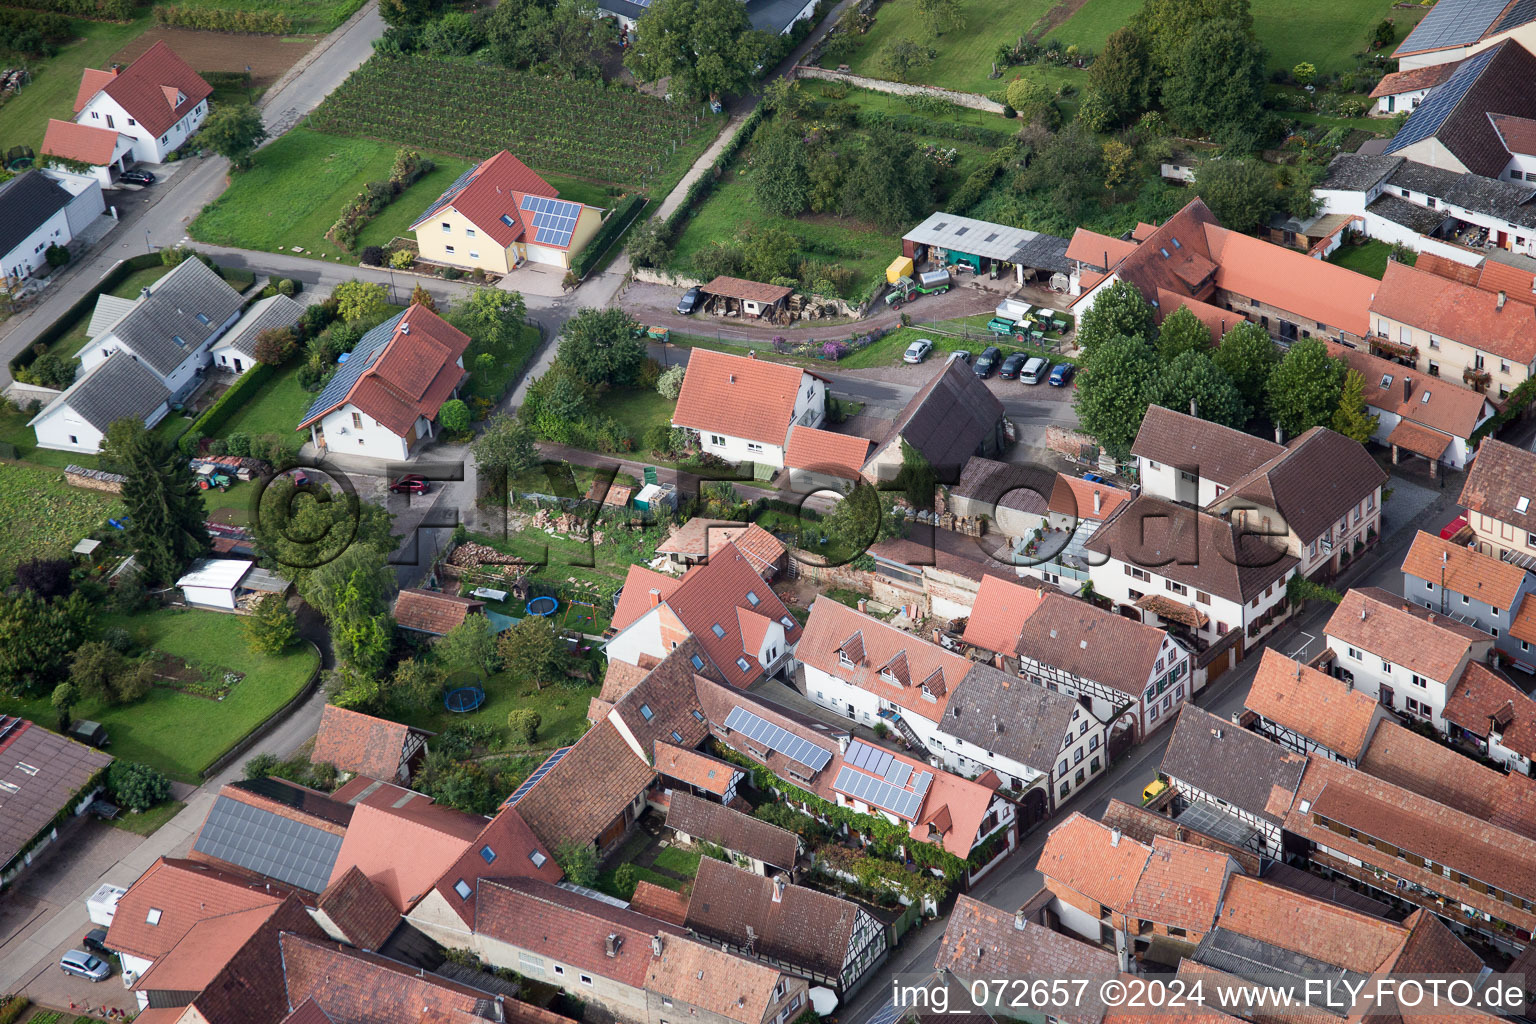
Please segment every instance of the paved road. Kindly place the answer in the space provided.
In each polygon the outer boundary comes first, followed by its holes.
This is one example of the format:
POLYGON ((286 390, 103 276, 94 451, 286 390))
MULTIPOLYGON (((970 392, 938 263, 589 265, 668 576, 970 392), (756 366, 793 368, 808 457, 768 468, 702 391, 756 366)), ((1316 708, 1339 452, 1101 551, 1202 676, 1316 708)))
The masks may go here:
MULTIPOLYGON (((1079 793, 1064 809, 1030 833, 1004 868, 982 881, 970 895, 1005 910, 1014 911, 1043 886, 1043 877, 1034 869, 1050 829, 1074 811, 1098 820, 1113 798, 1140 805, 1142 788, 1156 776, 1171 732, 1166 725, 1079 793)), ((1449 517, 1462 483, 1458 475, 1411 519, 1394 519, 1390 502, 1384 508, 1386 537, 1373 556, 1365 558, 1347 570, 1335 585, 1340 590, 1374 585, 1401 594, 1401 563, 1417 529, 1435 529, 1449 517)), ((846 1024, 863 1024, 889 1000, 894 975, 932 971, 945 924, 942 919, 921 930, 912 941, 898 948, 876 977, 872 978, 838 1016, 846 1024)), ((1315 601, 1306 611, 1267 640, 1266 646, 1303 660, 1319 652, 1323 629, 1334 606, 1315 601)), ((1235 670, 1196 697, 1195 703, 1225 718, 1242 708, 1261 657, 1256 650, 1235 670)), ((1425 484, 1421 475, 1414 482, 1425 484)))

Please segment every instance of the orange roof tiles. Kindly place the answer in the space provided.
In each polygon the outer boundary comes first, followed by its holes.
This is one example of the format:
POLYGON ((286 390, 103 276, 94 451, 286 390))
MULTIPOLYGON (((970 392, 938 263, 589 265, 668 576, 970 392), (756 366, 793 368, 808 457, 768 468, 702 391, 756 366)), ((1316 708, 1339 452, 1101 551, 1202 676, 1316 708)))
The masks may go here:
POLYGON ((1501 732, 1501 745, 1528 758, 1536 755, 1536 701, 1512 684, 1479 663, 1469 663, 1447 699, 1444 710, 1445 718, 1469 732, 1486 739, 1494 728, 1501 732))
POLYGON ((663 741, 656 741, 655 746, 655 768, 659 773, 717 795, 723 795, 729 790, 732 779, 738 773, 738 769, 726 762, 697 751, 688 749, 663 741))
POLYGON ((801 662, 935 722, 941 721, 948 699, 970 668, 970 661, 940 647, 826 597, 818 596, 812 605, 806 627, 795 654, 801 662), (857 634, 862 641, 857 652, 852 652, 846 643, 857 634), (843 664, 845 653, 851 664, 843 664))
POLYGON ((1536 274, 1529 270, 1512 266, 1491 258, 1484 258, 1477 281, 1478 287, 1486 291, 1505 292, 1509 299, 1536 304, 1536 274))
POLYGON ((1039 606, 1044 596, 1042 588, 1025 586, 988 574, 981 579, 972 613, 967 622, 963 637, 966 642, 988 651, 1010 655, 1016 653, 1024 623, 1039 606))
POLYGON ((78 161, 97 166, 111 164, 119 136, 116 131, 54 119, 49 119, 41 151, 45 156, 50 155, 78 161))
POLYGON ((1463 659, 1470 656, 1473 646, 1492 639, 1490 635, 1453 619, 1410 604, 1400 597, 1379 588, 1350 589, 1325 627, 1326 635, 1402 666, 1410 671, 1443 683, 1450 683, 1463 659))
MULTIPOLYGON (((1496 608, 1507 609, 1514 607, 1526 578, 1523 570, 1516 566, 1462 545, 1454 544, 1426 531, 1418 531, 1402 565, 1404 573, 1456 593, 1473 597, 1496 608)), ((1425 590, 1423 600, 1431 600, 1438 607, 1439 598, 1427 596, 1432 592, 1425 590)), ((1423 589, 1415 584, 1415 591, 1423 589)))
POLYGON ((360 869, 354 866, 330 884, 318 898, 317 907, 341 933, 350 944, 363 949, 377 949, 383 946, 400 922, 400 913, 360 869))
POLYGON ((1450 446, 1453 439, 1444 433, 1406 420, 1400 420, 1393 428, 1386 438, 1387 443, 1433 460, 1438 460, 1450 446))
POLYGON ((1078 519, 1101 521, 1110 518, 1120 505, 1132 499, 1132 493, 1104 483, 1097 483, 1058 472, 1048 502, 1048 510, 1053 513, 1072 516, 1078 519))
POLYGON ((1369 95, 1372 99, 1422 90, 1430 89, 1446 80, 1460 63, 1453 61, 1429 66, 1390 73, 1384 76, 1369 95))
POLYGON ((1527 643, 1536 643, 1536 594, 1528 594, 1522 601, 1509 630, 1510 635, 1527 643))
POLYGON ((354 813, 331 875, 331 883, 340 879, 351 867, 358 867, 383 893, 400 913, 406 912, 431 889, 450 864, 456 861, 484 827, 484 818, 433 804, 430 798, 388 785, 356 804, 354 813))
POLYGON ((76 100, 76 112, 83 108, 98 91, 104 91, 151 135, 162 135, 212 94, 212 88, 161 39, 127 67, 116 74, 90 69, 85 70, 76 100))
POLYGON ((1536 155, 1536 120, 1525 117, 1488 112, 1487 115, 1505 148, 1512 155, 1536 155))
POLYGON ((1246 318, 1237 312, 1160 288, 1158 292, 1158 318, 1160 322, 1181 308, 1187 308, 1210 332, 1213 342, 1217 342, 1237 324, 1246 322, 1246 318))
POLYGON ((464 622, 470 614, 483 611, 484 601, 416 588, 404 588, 398 594, 394 608, 394 616, 397 626, 441 636, 464 622))
MULTIPOLYGON (((908 831, 914 840, 933 843, 937 840, 950 853, 963 859, 968 857, 977 842, 982 838, 981 831, 999 784, 999 778, 990 770, 974 781, 943 770, 936 770, 917 820, 908 831)), ((930 770, 925 763, 894 753, 897 760, 906 762, 914 773, 930 770)))
POLYGON ((1497 294, 1393 261, 1388 263, 1386 272, 1369 305, 1369 312, 1523 365, 1536 361, 1536 307, 1522 302, 1506 303, 1500 308, 1497 294))
POLYGON ((1357 972, 1373 973, 1395 955, 1408 933, 1401 924, 1382 920, 1243 875, 1234 875, 1229 881, 1218 924, 1223 928, 1357 972))
POLYGON ((178 943, 162 957, 157 958, 132 986, 137 991, 166 991, 197 992, 205 988, 254 933, 276 910, 279 904, 275 901, 266 905, 206 918, 195 923, 178 943))
POLYGON ((451 207, 504 248, 525 237, 529 224, 520 206, 524 195, 558 198, 557 190, 505 149, 483 161, 474 169, 467 181, 453 183, 430 209, 410 225, 413 230, 444 208, 451 207))
POLYGON ((1481 272, 1480 266, 1465 264, 1431 252, 1420 252, 1414 264, 1415 269, 1435 274, 1468 285, 1477 285, 1481 272))
POLYGON ((678 554, 702 558, 708 555, 712 539, 718 534, 724 533, 733 538, 745 529, 746 523, 733 520, 721 520, 695 516, 682 523, 672 527, 667 538, 657 545, 657 554, 678 554))
MULTIPOLYGON (((1152 839, 1151 850, 1126 912, 1129 917, 1181 928, 1193 934, 1203 933, 1210 928, 1220 905, 1228 874, 1238 869, 1234 861, 1225 854, 1159 836, 1152 839)), ((1122 835, 1121 843, 1129 841, 1122 835)))
POLYGON ((743 356, 736 356, 705 349, 695 349, 691 352, 681 393, 672 416, 672 425, 778 446, 785 446, 806 372, 797 367, 743 356))
POLYGON ((1109 828, 1076 811, 1048 834, 1036 869, 1049 880, 1058 882, 1103 905, 1124 913, 1132 903, 1142 871, 1151 855, 1151 848, 1123 835, 1116 838, 1109 828))
POLYGON ((694 941, 662 937, 659 956, 651 956, 643 987, 668 1001, 677 1000, 714 1016, 744 1024, 759 1024, 769 1018, 768 1009, 776 1002, 775 993, 781 980, 797 985, 766 964, 694 941))
POLYGON ((588 730, 555 766, 518 801, 516 809, 547 850, 556 850, 565 842, 592 843, 652 782, 656 774, 648 763, 639 757, 610 720, 604 720, 588 730), (603 786, 592 786, 592 779, 603 779, 603 786))
POLYGON ((703 293, 765 304, 776 303, 788 297, 793 291, 792 287, 769 284, 722 275, 701 286, 703 293))
POLYGON ((612 619, 612 627, 616 630, 623 630, 643 616, 656 603, 666 600, 681 584, 682 580, 678 577, 653 571, 641 565, 631 565, 627 571, 625 583, 612 619), (657 592, 653 603, 653 590, 657 592))
POLYGON ((283 893, 250 879, 192 861, 161 857, 131 885, 119 902, 108 936, 108 947, 146 959, 158 959, 177 945, 199 921, 261 907, 275 908, 283 893))
POLYGON ((768 570, 776 571, 788 550, 782 541, 755 522, 738 531, 720 531, 709 536, 710 555, 722 553, 725 544, 734 544, 738 552, 761 574, 768 570))
POLYGON ((1379 704, 1369 696, 1326 674, 1287 657, 1272 649, 1266 648, 1244 706, 1278 725, 1295 731, 1343 757, 1356 761, 1364 754, 1379 714, 1379 704))
POLYGON ((1105 270, 1111 269, 1138 247, 1136 242, 1105 235, 1079 227, 1074 231, 1065 254, 1067 258, 1105 270))
POLYGON ((338 769, 388 781, 396 779, 401 770, 404 747, 412 730, 406 725, 328 704, 324 707, 311 758, 312 763, 328 762, 338 769))
POLYGON ((107 70, 87 68, 83 72, 74 103, 73 111, 78 114, 93 97, 119 73, 114 69, 107 70))
POLYGON ((871 442, 866 438, 798 425, 791 428, 785 456, 785 466, 792 469, 813 470, 823 474, 853 480, 860 479, 860 469, 866 460, 871 442))
POLYGON ((1368 774, 1442 804, 1455 807, 1483 820, 1491 820, 1505 792, 1504 775, 1441 743, 1421 735, 1390 721, 1383 721, 1357 767, 1368 774))
POLYGON ((470 928, 474 928, 477 902, 478 882, 481 877, 534 877, 553 884, 561 880, 563 872, 553 857, 554 851, 543 846, 514 807, 503 806, 453 863, 445 869, 434 885, 442 898, 470 928), (472 889, 469 897, 462 897, 455 887, 461 879, 472 889))
POLYGON ((1536 533, 1536 470, 1536 454, 1488 436, 1478 444, 1476 456, 1469 469, 1458 502, 1464 508, 1487 516, 1496 521, 1509 524, 1517 531, 1536 533))
MULTIPOLYGON (((1481 422, 1495 412, 1487 396, 1444 377, 1431 376, 1399 363, 1333 342, 1327 342, 1330 357, 1344 359, 1350 368, 1361 374, 1364 382, 1363 398, 1368 407, 1396 415, 1419 426, 1440 432, 1448 438, 1469 438, 1481 422)), ((1424 447, 1434 447, 1424 438, 1424 447)))
POLYGON ((757 660, 760 649, 746 650, 740 616, 731 610, 754 612, 783 625, 787 644, 793 647, 800 639, 800 626, 771 587, 760 577, 757 565, 733 544, 729 543, 711 555, 708 561, 692 568, 665 601, 668 607, 698 643, 714 667, 733 687, 744 688, 764 676, 764 666, 757 660), (744 669, 738 659, 747 660, 744 669))
POLYGON ((629 902, 631 910, 681 928, 685 925, 689 900, 686 895, 643 879, 638 882, 629 902))
POLYGON ((1219 265, 1216 282, 1221 289, 1252 298, 1361 337, 1369 332, 1368 309, 1379 283, 1373 278, 1265 241, 1212 225, 1207 227, 1212 254, 1219 265))

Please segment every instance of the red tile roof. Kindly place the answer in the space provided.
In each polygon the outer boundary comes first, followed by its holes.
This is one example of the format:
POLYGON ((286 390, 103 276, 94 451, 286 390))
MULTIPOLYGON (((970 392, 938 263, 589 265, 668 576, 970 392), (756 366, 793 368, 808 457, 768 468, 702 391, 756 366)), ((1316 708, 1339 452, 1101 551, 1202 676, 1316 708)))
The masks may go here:
POLYGON ((685 522, 672 527, 668 536, 655 548, 658 554, 676 554, 699 558, 705 557, 709 554, 712 539, 721 534, 732 540, 746 527, 746 523, 735 520, 723 520, 694 516, 685 522))
POLYGON ((1416 269, 1400 262, 1390 261, 1369 308, 1371 314, 1388 318, 1526 366, 1536 359, 1536 307, 1523 302, 1505 303, 1500 310, 1498 294, 1416 269))
POLYGON ((1104 520, 1110 517, 1120 505, 1132 499, 1132 493, 1103 483, 1096 483, 1063 473, 1058 473, 1048 501, 1048 510, 1053 513, 1071 516, 1081 520, 1104 520))
MULTIPOLYGON (((1450 438, 1468 439, 1483 420, 1495 412, 1487 396, 1444 377, 1431 376, 1390 360, 1328 341, 1329 356, 1345 359, 1350 369, 1360 373, 1364 381, 1363 398, 1368 407, 1399 416, 1417 426, 1443 434, 1448 444, 1450 438)), ((1421 439, 1420 443, 1428 449, 1439 445, 1439 440, 1421 439)))
POLYGON ((1414 264, 1416 269, 1434 274, 1469 285, 1477 285, 1482 272, 1479 266, 1465 264, 1431 252, 1420 252, 1414 264))
POLYGON ((1185 412, 1151 404, 1147 410, 1131 449, 1133 455, 1193 472, 1220 485, 1229 486, 1286 452, 1285 446, 1224 425, 1190 416, 1185 412))
POLYGON ((1512 155, 1536 155, 1536 120, 1529 118, 1489 112, 1487 115, 1505 148, 1512 155))
POLYGON ((1372 973, 1393 958, 1408 935, 1403 925, 1376 918, 1240 874, 1230 878, 1218 923, 1224 929, 1244 935, 1354 971, 1372 973))
POLYGON ((318 899, 317 907, 341 932, 346 941, 360 949, 379 949, 400 924, 401 914, 359 868, 353 866, 331 883, 318 899))
POLYGON ((120 899, 108 935, 108 948, 152 960, 161 957, 177 945, 199 921, 261 907, 274 908, 281 900, 284 890, 194 861, 161 857, 140 876, 120 899))
POLYGON ((328 704, 324 707, 310 760, 314 763, 328 762, 338 769, 388 781, 396 780, 401 768, 406 743, 412 731, 410 726, 328 704))
POLYGON ((265 905, 203 919, 194 924, 177 944, 163 956, 155 959, 152 966, 131 986, 137 991, 199 992, 209 984, 217 974, 277 909, 280 904, 275 901, 265 905))
POLYGON ((1111 269, 1138 247, 1136 242, 1105 235, 1079 227, 1074 231, 1065 254, 1067 258, 1105 270, 1111 269))
POLYGON ((798 397, 808 375, 800 368, 774 362, 695 348, 691 352, 681 393, 672 417, 672 425, 778 446, 786 445, 798 397))
POLYGON ((1529 303, 1536 303, 1536 273, 1489 258, 1484 258, 1476 284, 1483 290, 1495 292, 1504 291, 1509 299, 1529 303))
POLYGON ((1162 671, 1157 664, 1177 654, 1163 629, 1131 620, 1050 588, 1034 613, 1026 619, 1014 650, 1078 677, 1109 686, 1134 699, 1139 697, 1150 681, 1162 671))
POLYGON ((739 611, 748 611, 769 618, 783 626, 789 648, 800 642, 801 628, 772 588, 761 578, 756 567, 734 544, 727 544, 713 554, 708 561, 689 570, 678 587, 667 597, 665 602, 704 651, 713 667, 733 686, 745 688, 764 676, 764 668, 758 660, 759 649, 746 650, 739 611), (737 661, 743 657, 749 664, 744 670, 737 661), (757 597, 755 605, 749 595, 757 597))
POLYGON ((1527 643, 1536 643, 1536 594, 1527 594, 1521 603, 1511 624, 1509 632, 1514 637, 1527 643))
POLYGON ((450 206, 505 249, 523 237, 529 222, 520 206, 525 195, 557 198, 557 190, 505 149, 479 163, 464 184, 457 182, 439 198, 437 203, 410 226, 414 230, 446 206, 450 206))
POLYGON ((1158 323, 1181 308, 1187 308, 1208 330, 1214 342, 1218 342, 1230 330, 1238 324, 1247 321, 1240 313, 1160 288, 1158 292, 1158 323))
MULTIPOLYGON (((1521 568, 1462 545, 1454 544, 1426 531, 1418 531, 1402 565, 1404 573, 1456 593, 1473 597, 1496 608, 1509 609, 1514 607, 1525 581, 1525 573, 1521 568)), ((1437 595, 1424 597, 1439 604, 1437 595)))
POLYGON ((1357 767, 1368 774, 1442 804, 1453 806, 1483 820, 1491 820, 1506 791, 1504 775, 1443 744, 1390 721, 1383 721, 1357 767))
POLYGON ((1442 457, 1451 444, 1453 439, 1440 431, 1425 427, 1408 420, 1400 420, 1393 428, 1386 438, 1386 443, 1432 460, 1437 460, 1442 457))
POLYGON ((431 798, 387 785, 357 804, 330 879, 334 883, 355 865, 381 890, 398 912, 405 913, 430 890, 451 864, 458 860, 484 826, 484 818, 431 803, 431 798))
MULTIPOLYGON (((1151 851, 1137 883, 1127 912, 1130 917, 1185 929, 1191 933, 1203 933, 1211 927, 1220 906, 1228 874, 1240 870, 1232 858, 1223 853, 1202 848, 1159 836, 1152 840, 1151 851)), ((1121 843, 1128 842, 1122 834, 1121 843)))
POLYGON ((785 466, 792 469, 813 470, 822 474, 853 480, 860 479, 860 469, 866 460, 871 442, 865 438, 802 426, 793 426, 790 431, 788 446, 785 453, 785 466))
POLYGON ((1386 74, 1368 96, 1373 99, 1433 88, 1448 79, 1460 62, 1453 61, 1386 74))
POLYGON ((1064 821, 1050 830, 1035 868, 1049 881, 1057 882, 1084 896, 1124 914, 1131 905, 1143 870, 1151 854, 1151 848, 1123 835, 1116 839, 1109 828, 1079 812, 1074 812, 1064 821))
MULTIPOLYGON (((982 829, 1000 782, 995 772, 986 771, 974 781, 941 769, 933 769, 933 778, 917 819, 909 829, 909 835, 916 840, 940 845, 954 856, 965 859, 983 837, 982 829)), ((907 763, 913 774, 931 769, 924 763, 900 754, 893 754, 896 760, 907 763)))
POLYGON ((665 1000, 689 1004, 691 1016, 695 1007, 710 1015, 743 1024, 758 1024, 774 1019, 769 1010, 777 1002, 775 995, 782 980, 792 990, 805 982, 785 976, 771 967, 752 959, 714 948, 696 941, 662 937, 660 944, 660 956, 652 956, 643 988, 665 1000))
POLYGON ((532 877, 551 883, 557 883, 564 876, 551 851, 541 843, 514 807, 504 806, 438 879, 434 885, 442 898, 470 928, 474 929, 479 881, 485 877, 532 877), (462 897, 455 886, 461 880, 472 889, 469 897, 462 897))
POLYGON ((143 54, 115 76, 109 71, 85 70, 76 101, 76 112, 83 108, 98 91, 104 91, 151 135, 162 135, 212 93, 212 88, 162 40, 156 42, 143 54))
POLYGON ((566 842, 593 843, 655 779, 655 772, 648 763, 640 758, 610 720, 604 720, 585 733, 562 759, 518 801, 515 808, 547 850, 557 850, 566 842), (593 785, 599 778, 604 784, 593 785))
POLYGON ((668 827, 697 841, 713 843, 733 853, 742 854, 778 869, 791 871, 795 868, 801 844, 799 838, 793 833, 730 807, 680 791, 672 794, 666 821, 668 827))
POLYGON ((99 166, 111 164, 119 136, 117 131, 50 118, 41 149, 42 154, 55 156, 99 166))
POLYGON ((740 771, 736 767, 699 751, 688 749, 660 740, 654 744, 656 770, 663 775, 722 797, 729 789, 731 780, 740 771))
POLYGON ((758 524, 752 523, 740 531, 718 531, 709 536, 710 556, 720 553, 726 544, 734 544, 740 554, 746 557, 755 570, 761 574, 768 570, 778 571, 787 552, 785 544, 758 524))
POLYGON ((1458 502, 1463 508, 1485 515, 1498 522, 1510 524, 1518 532, 1536 533, 1536 505, 1536 454, 1488 436, 1478 444, 1476 455, 1467 473, 1458 502))
POLYGON ((797 660, 934 722, 941 720, 950 695, 971 668, 969 660, 829 598, 819 595, 812 605, 804 633, 796 649, 797 660), (843 664, 845 656, 852 664, 843 664))
POLYGON ((1446 720, 1485 740, 1496 727, 1502 734, 1501 744, 1528 759, 1536 755, 1536 702, 1517 687, 1480 664, 1472 661, 1466 668, 1447 698, 1443 714, 1446 720))
POLYGON ((1040 605, 1044 597, 1043 588, 1026 586, 991 575, 982 578, 976 597, 975 606, 963 634, 963 640, 984 650, 1011 655, 1017 652, 1018 644, 1025 622, 1040 605))
POLYGON ((630 901, 630 908, 637 912, 680 928, 684 928, 689 900, 687 895, 642 879, 637 884, 630 901))
POLYGON ((632 564, 629 568, 612 621, 612 628, 621 631, 642 617, 652 607, 651 590, 658 590, 657 602, 664 600, 681 585, 682 579, 673 575, 656 572, 640 565, 632 564))
MULTIPOLYGON (((199 1020, 208 1024, 279 1024, 289 1013, 289 1003, 281 997, 284 987, 285 961, 283 942, 302 939, 319 942, 324 941, 324 934, 297 898, 289 895, 192 1002, 199 1020)), ((359 1018, 352 1024, 372 1024, 359 1018)))
POLYGON ((393 609, 397 626, 441 636, 465 621, 469 615, 484 611, 484 601, 416 588, 403 588, 398 595, 393 609))
POLYGON ((1462 659, 1470 656, 1475 645, 1493 640, 1490 635, 1445 616, 1411 604, 1399 597, 1377 587, 1351 589, 1325 626, 1326 635, 1402 666, 1410 671, 1447 684, 1455 677, 1462 659))
POLYGON ((418 417, 434 419, 442 403, 449 398, 466 373, 458 363, 471 339, 418 302, 404 312, 391 337, 375 360, 354 382, 349 392, 327 407, 313 408, 297 429, 304 429, 349 402, 397 436, 410 437, 418 417))
POLYGON ((1324 673, 1287 657, 1272 649, 1266 648, 1244 706, 1274 723, 1301 734, 1341 756, 1356 762, 1364 755, 1378 717, 1380 705, 1368 695, 1324 673))
POLYGON ((722 275, 715 278, 702 286, 702 291, 707 294, 766 304, 777 303, 792 294, 794 288, 741 279, 722 275))

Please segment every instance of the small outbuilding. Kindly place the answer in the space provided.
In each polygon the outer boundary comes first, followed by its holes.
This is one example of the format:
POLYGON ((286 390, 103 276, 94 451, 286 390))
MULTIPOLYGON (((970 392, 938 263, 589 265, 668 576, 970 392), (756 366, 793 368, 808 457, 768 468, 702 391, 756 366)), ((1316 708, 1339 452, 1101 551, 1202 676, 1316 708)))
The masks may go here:
POLYGON ((706 297, 704 309, 714 315, 771 318, 784 312, 787 299, 793 292, 793 288, 722 276, 718 276, 700 289, 706 297))
POLYGON ((269 593, 286 594, 291 584, 287 579, 255 566, 252 560, 211 558, 194 561, 187 574, 177 580, 176 585, 182 590, 183 598, 189 606, 228 611, 247 611, 252 603, 269 593))
POLYGON ((913 258, 918 265, 969 267, 975 273, 992 272, 994 277, 1012 267, 1019 285, 1036 276, 1046 278, 1057 272, 1069 272, 1072 268, 1065 255, 1069 240, 1033 231, 979 220, 939 211, 912 228, 903 237, 902 255, 913 258))

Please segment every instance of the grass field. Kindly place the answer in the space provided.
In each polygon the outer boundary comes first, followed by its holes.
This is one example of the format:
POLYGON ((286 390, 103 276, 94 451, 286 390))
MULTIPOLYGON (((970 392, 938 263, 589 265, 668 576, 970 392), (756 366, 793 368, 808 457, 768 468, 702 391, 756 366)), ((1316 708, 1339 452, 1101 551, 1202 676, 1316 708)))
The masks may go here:
POLYGON ((267 385, 263 387, 228 419, 219 434, 226 437, 233 433, 244 433, 248 435, 277 434, 285 437, 293 435, 299 423, 317 395, 301 388, 297 381, 299 366, 297 362, 277 373, 267 385))
POLYGON ((933 46, 937 53, 933 62, 914 76, 921 83, 986 95, 1004 88, 1007 77, 1027 69, 1012 69, 1006 78, 990 79, 991 63, 1000 44, 1022 37, 1055 4, 1055 0, 970 0, 962 5, 967 24, 931 39, 918 13, 917 0, 887 0, 875 8, 875 20, 849 64, 855 73, 878 78, 891 77, 880 66, 880 54, 891 41, 904 38, 933 46))
MULTIPOLYGON (((377 141, 336 136, 298 127, 257 153, 255 167, 234 176, 231 186, 193 221, 188 231, 197 241, 270 251, 289 250, 299 245, 307 256, 356 265, 357 253, 345 254, 324 237, 350 199, 369 181, 387 179, 398 146, 377 141)), ((437 169, 411 186, 362 231, 357 248, 386 243, 396 235, 409 235, 409 224, 470 165, 466 161, 431 153, 437 169)))
MULTIPOLYGON (((592 697, 596 696, 600 688, 596 686, 569 686, 562 683, 546 683, 542 690, 514 683, 502 672, 484 679, 486 701, 477 711, 461 714, 447 711, 439 700, 428 710, 401 717, 408 724, 434 732, 440 732, 455 724, 487 723, 504 730, 508 713, 513 710, 531 709, 539 712, 541 723, 530 749, 542 751, 572 743, 585 731, 587 710, 592 697)), ((508 747, 505 752, 511 754, 519 753, 518 748, 508 747)))
MULTIPOLYGON (((1328 261, 1335 264, 1378 279, 1383 279, 1392 249, 1390 245, 1378 240, 1371 240, 1357 246, 1347 245, 1342 246, 1329 256, 1328 261)), ((1416 262, 1417 254, 1409 252, 1404 262, 1411 266, 1416 262)))
POLYGON ((142 836, 151 835, 185 808, 185 803, 177 800, 167 800, 145 812, 133 813, 125 810, 110 823, 115 827, 142 836))
POLYGON ((628 428, 639 446, 647 430, 656 425, 669 425, 675 403, 666 399, 653 389, 632 389, 613 392, 604 396, 601 402, 601 409, 604 414, 612 416, 628 428))
POLYGON ((73 487, 63 483, 63 474, 58 470, 15 463, 0 463, 0 520, 8 524, 0 537, 0 574, 6 573, 19 562, 36 557, 62 557, 84 536, 103 525, 108 517, 120 514, 121 505, 114 495, 73 487))
MULTIPOLYGON (((156 686, 147 697, 128 705, 108 706, 92 700, 74 707, 74 717, 102 722, 110 734, 112 755, 153 765, 180 781, 197 783, 201 772, 301 690, 318 664, 318 654, 306 643, 277 656, 254 654, 246 648, 239 616, 185 609, 166 608, 134 616, 101 616, 97 629, 124 628, 144 647, 170 654, 213 671, 232 670, 246 673, 222 700, 214 700, 156 686)), ((0 699, 0 710, 45 722, 54 720, 46 695, 28 700, 0 699)))
POLYGON ((178 0, 176 5, 196 9, 216 9, 268 11, 286 14, 292 19, 295 33, 327 33, 337 27, 361 7, 366 0, 263 0, 178 0))
POLYGON ((128 24, 79 21, 71 22, 78 34, 76 41, 64 46, 56 56, 27 62, 32 74, 32 82, 0 107, 0 149, 24 144, 39 151, 49 118, 68 119, 72 117, 73 103, 84 68, 106 68, 110 57, 128 41, 146 29, 152 22, 147 13, 128 24))

